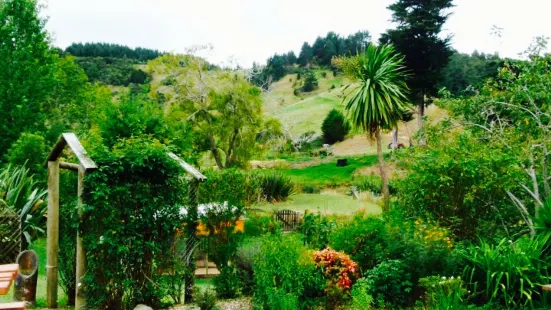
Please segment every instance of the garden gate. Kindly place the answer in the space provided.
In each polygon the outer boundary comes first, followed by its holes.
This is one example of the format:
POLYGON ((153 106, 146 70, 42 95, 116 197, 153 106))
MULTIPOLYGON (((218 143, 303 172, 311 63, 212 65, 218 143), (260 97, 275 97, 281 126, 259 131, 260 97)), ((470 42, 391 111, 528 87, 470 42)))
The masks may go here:
POLYGON ((300 213, 295 211, 289 210, 280 210, 275 213, 275 217, 282 225, 283 230, 290 231, 294 230, 298 228, 300 223, 300 213))

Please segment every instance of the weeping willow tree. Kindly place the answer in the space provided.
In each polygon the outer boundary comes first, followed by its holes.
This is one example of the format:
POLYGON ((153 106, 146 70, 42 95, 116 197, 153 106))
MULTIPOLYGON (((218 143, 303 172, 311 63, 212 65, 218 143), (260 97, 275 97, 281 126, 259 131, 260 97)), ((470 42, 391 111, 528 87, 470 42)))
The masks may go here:
POLYGON ((407 76, 404 64, 404 58, 396 52, 392 45, 377 46, 370 44, 364 52, 357 56, 344 58, 340 57, 333 59, 333 63, 342 70, 347 77, 353 82, 344 89, 347 93, 344 99, 346 116, 354 129, 366 133, 369 139, 375 139, 377 143, 377 150, 379 166, 382 182, 382 191, 384 199, 383 212, 388 211, 389 197, 388 177, 385 170, 382 151, 381 130, 390 130, 396 127, 402 116, 407 109, 408 103, 407 99, 408 89, 405 80, 407 76))

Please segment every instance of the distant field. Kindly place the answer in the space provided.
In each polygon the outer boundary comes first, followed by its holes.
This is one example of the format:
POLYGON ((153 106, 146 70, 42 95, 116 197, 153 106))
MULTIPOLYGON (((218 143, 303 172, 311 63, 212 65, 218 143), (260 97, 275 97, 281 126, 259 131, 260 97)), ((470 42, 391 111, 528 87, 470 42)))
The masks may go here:
POLYGON ((359 211, 376 214, 380 213, 380 208, 377 204, 363 200, 355 200, 351 197, 343 194, 329 192, 325 192, 320 194, 301 194, 293 195, 285 202, 275 204, 267 203, 257 206, 262 209, 277 210, 288 209, 303 213, 307 210, 311 212, 320 212, 324 214, 351 215, 359 211))
POLYGON ((375 155, 368 156, 364 156, 348 157, 348 166, 344 167, 336 167, 336 158, 331 162, 307 167, 300 169, 282 169, 281 172, 292 179, 297 184, 309 184, 321 187, 334 187, 350 185, 355 171, 358 169, 365 168, 377 164, 377 159, 375 155))

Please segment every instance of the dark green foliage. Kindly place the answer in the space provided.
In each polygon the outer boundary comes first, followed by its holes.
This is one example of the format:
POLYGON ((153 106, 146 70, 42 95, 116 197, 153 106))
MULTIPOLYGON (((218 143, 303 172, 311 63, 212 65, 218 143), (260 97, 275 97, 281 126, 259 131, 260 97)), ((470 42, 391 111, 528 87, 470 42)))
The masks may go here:
MULTIPOLYGON (((369 191, 375 194, 381 195, 381 189, 382 183, 380 177, 376 175, 370 175, 366 176, 360 176, 355 178, 353 182, 353 186, 356 186, 359 191, 369 191)), ((396 186, 394 181, 389 181, 389 189, 391 196, 397 192, 396 186)))
POLYGON ((300 232, 304 243, 317 250, 323 249, 327 247, 329 243, 329 237, 336 226, 335 222, 320 214, 317 214, 306 212, 303 219, 303 222, 300 227, 300 232))
MULTIPOLYGON (((59 266, 60 285, 67 296, 68 300, 68 305, 73 306, 75 302, 76 286, 76 240, 78 217, 76 207, 76 193, 70 197, 74 199, 62 199, 60 209, 59 241, 59 247, 58 262, 59 266)), ((62 177, 70 177, 71 181, 73 181, 75 189, 77 185, 76 174, 72 174, 73 178, 68 175, 62 175, 62 177)), ((68 192, 66 196, 70 196, 68 192)))
POLYGON ((226 266, 221 268, 220 275, 216 276, 213 280, 213 284, 217 294, 218 298, 235 298, 240 296, 243 288, 243 284, 239 275, 239 270, 234 266, 226 266))
POLYGON ((44 175, 45 170, 43 166, 47 153, 45 138, 39 135, 27 133, 22 133, 18 140, 13 143, 7 153, 7 159, 9 163, 18 166, 22 166, 24 165, 30 169, 30 173, 42 176, 44 175))
POLYGON ((373 298, 372 296, 368 294, 368 289, 369 289, 367 280, 364 278, 359 278, 353 286, 351 292, 351 310, 364 310, 368 309, 372 306, 373 298))
POLYGON ((209 288, 203 291, 197 290, 199 291, 194 294, 195 298, 195 301, 200 310, 217 310, 218 308, 216 305, 216 296, 217 298, 215 291, 209 288))
POLYGON ((408 294, 412 292, 413 284, 406 263, 400 260, 389 260, 381 263, 374 268, 365 272, 365 276, 367 287, 367 293, 373 297, 376 304, 384 305, 403 306, 406 304, 408 294))
POLYGON ((308 70, 305 75, 304 82, 301 88, 301 91, 306 92, 310 92, 317 89, 318 87, 318 80, 314 71, 312 70, 308 70))
POLYGON ((454 95, 473 94, 466 88, 480 89, 488 78, 493 78, 497 77, 499 68, 503 66, 504 62, 497 54, 493 55, 475 52, 470 55, 456 52, 450 57, 450 62, 442 69, 442 79, 438 85, 439 88, 444 87, 454 95))
POLYGON ((322 191, 316 186, 311 184, 305 184, 301 186, 301 189, 302 193, 313 194, 318 194, 322 191))
POLYGON ((66 48, 65 52, 77 57, 96 57, 119 58, 125 58, 137 60, 143 62, 154 59, 164 54, 156 50, 139 47, 133 49, 123 45, 107 43, 74 43, 66 48))
POLYGON ((113 58, 91 57, 80 57, 75 60, 81 68, 82 67, 91 82, 100 82, 106 84, 120 86, 127 86, 132 83, 137 84, 143 84, 148 80, 149 76, 144 71, 135 68, 136 64, 135 60, 123 58, 124 59, 113 58))
POLYGON ((350 130, 350 125, 341 112, 333 108, 328 114, 322 124, 321 130, 322 130, 324 142, 329 144, 333 144, 337 142, 343 141, 350 130))
POLYGON ((290 178, 286 176, 280 172, 273 172, 271 173, 263 173, 255 175, 257 179, 257 184, 259 184, 262 199, 270 202, 274 202, 285 201, 294 191, 294 185, 290 178))
POLYGON ((330 236, 330 240, 329 245, 334 249, 338 251, 343 251, 348 254, 359 266, 362 271, 366 271, 376 266, 387 258, 387 250, 389 247, 389 233, 386 224, 382 219, 375 217, 370 217, 356 216, 353 221, 337 228, 330 236))
POLYGON ((408 85, 423 111, 424 105, 424 96, 436 95, 438 82, 441 80, 442 70, 447 64, 452 53, 450 46, 451 35, 443 39, 439 35, 449 15, 448 10, 453 7, 453 0, 398 0, 388 7, 393 13, 392 21, 398 24, 396 29, 389 30, 381 36, 380 42, 385 44, 392 43, 396 48, 397 52, 405 56, 405 64, 412 76, 408 79, 408 85))
POLYGON ((137 304, 141 303, 158 307, 162 306, 161 300, 165 295, 165 290, 157 285, 162 273, 156 268, 170 255, 166 252, 173 247, 176 229, 182 225, 183 220, 180 216, 180 205, 186 202, 185 195, 188 189, 180 177, 181 169, 167 154, 167 148, 152 138, 148 136, 123 140, 114 145, 112 150, 98 148, 91 152, 100 169, 86 175, 83 197, 84 207, 83 219, 79 226, 86 245, 87 257, 87 271, 84 280, 88 306, 94 308, 131 309, 137 304))

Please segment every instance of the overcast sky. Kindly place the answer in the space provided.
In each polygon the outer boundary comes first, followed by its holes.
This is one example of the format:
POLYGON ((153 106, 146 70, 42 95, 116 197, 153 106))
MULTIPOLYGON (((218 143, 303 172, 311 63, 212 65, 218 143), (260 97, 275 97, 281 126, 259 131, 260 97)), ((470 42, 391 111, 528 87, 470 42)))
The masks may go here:
MULTIPOLYGON (((194 0, 46 0, 47 8, 42 12, 49 17, 47 28, 53 36, 55 45, 63 48, 74 42, 102 42, 117 43, 134 47, 139 46, 173 52, 183 52, 192 45, 213 44, 214 52, 208 55, 209 60, 216 63, 228 63, 229 58, 248 68, 254 61, 262 63, 272 54, 293 50, 298 54, 303 41, 313 42, 316 37, 332 31, 345 35, 361 30, 368 30, 376 40, 387 28, 392 28, 390 21, 391 13, 385 8, 395 0, 194 0)), ((527 48, 534 37, 540 35, 551 37, 550 0, 455 0, 455 8, 445 27, 446 31, 453 34, 452 46, 459 51, 469 53, 475 50, 492 53, 496 51, 502 56, 515 57, 527 48), (501 39, 490 34, 493 24, 503 28, 501 39)))

